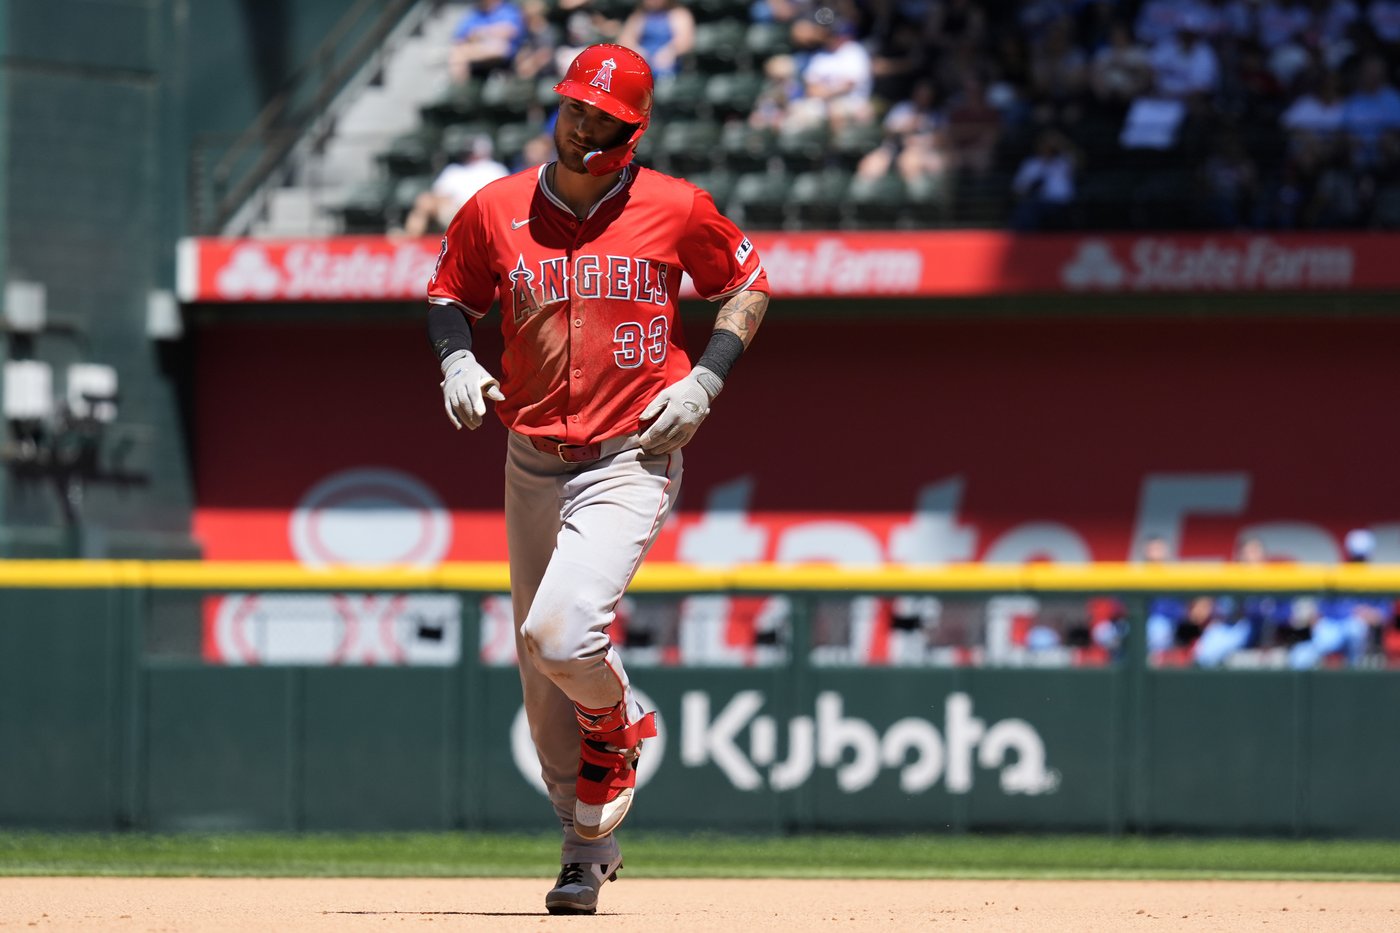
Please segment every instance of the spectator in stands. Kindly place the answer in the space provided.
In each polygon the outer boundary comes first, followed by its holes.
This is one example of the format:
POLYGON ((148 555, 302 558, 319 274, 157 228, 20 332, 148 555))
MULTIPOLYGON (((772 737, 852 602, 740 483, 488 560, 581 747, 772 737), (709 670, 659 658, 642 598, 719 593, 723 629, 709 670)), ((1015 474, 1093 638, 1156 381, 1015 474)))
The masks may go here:
POLYGON ((1110 28, 1108 42, 1094 54, 1090 70, 1090 85, 1094 95, 1100 102, 1116 105, 1125 105, 1148 91, 1154 79, 1154 72, 1146 49, 1134 41, 1126 23, 1117 22, 1110 28))
POLYGON ((1203 201, 1204 219, 1208 226, 1229 229, 1253 226, 1255 219, 1254 205, 1258 186, 1258 170, 1238 136, 1233 134, 1223 134, 1217 140, 1214 150, 1202 165, 1200 179, 1205 195, 1203 201))
POLYGON ((1072 226, 1072 208, 1076 198, 1076 178, 1080 156, 1066 137, 1057 130, 1049 129, 1041 133, 1034 152, 1023 161, 1011 183, 1017 200, 1012 215, 1012 226, 1018 230, 1062 230, 1072 226))
POLYGON ((1358 72, 1356 89, 1345 101, 1343 112, 1343 129, 1348 137, 1353 165, 1363 167, 1374 164, 1380 156, 1380 141, 1383 134, 1400 131, 1400 93, 1387 81, 1387 68, 1385 59, 1378 55, 1371 55, 1362 62, 1358 72))
POLYGON ((462 17, 453 34, 453 44, 448 58, 450 76, 457 82, 462 82, 473 76, 483 76, 499 70, 509 69, 522 41, 525 27, 523 15, 518 7, 508 0, 479 0, 476 6, 462 17))
POLYGON ((1259 566, 1267 563, 1267 552, 1263 540, 1256 536, 1249 536, 1240 541, 1236 553, 1236 562, 1247 566, 1259 566))
MULTIPOLYGON (((1391 600, 1350 597, 1332 597, 1319 600, 1315 618, 1308 638, 1293 645, 1289 652, 1289 665, 1296 669, 1312 668, 1328 662, 1354 667, 1364 656, 1374 641, 1378 641, 1382 627, 1390 623, 1392 618, 1392 604, 1391 600)), ((1367 563, 1374 552, 1376 540, 1370 529, 1353 529, 1344 537, 1345 560, 1349 563, 1367 563)))
POLYGON ((928 4, 923 26, 923 43, 937 58, 959 49, 979 49, 983 46, 987 33, 986 13, 981 4, 968 0, 937 0, 928 4))
POLYGON ((1186 16, 1181 19, 1175 35, 1157 44, 1151 51, 1150 60, 1154 73, 1154 90, 1160 96, 1173 99, 1190 100, 1212 94, 1220 83, 1220 66, 1217 54, 1208 42, 1204 41, 1204 22, 1200 16, 1186 16))
POLYGON ((1035 122, 1039 125, 1066 125, 1076 121, 1081 97, 1087 89, 1088 72, 1086 56, 1075 42, 1073 22, 1066 14, 1052 20, 1031 44, 1030 61, 1030 91, 1035 111, 1035 122))
POLYGON ((1299 0, 1267 0, 1260 5, 1255 17, 1255 38, 1266 51, 1271 52, 1287 44, 1297 42, 1312 26, 1313 17, 1310 10, 1299 0))
POLYGON ((1306 82, 1306 88, 1280 116, 1280 124, 1289 134, 1291 140, 1304 136, 1312 137, 1332 148, 1340 140, 1344 121, 1345 103, 1341 94, 1341 83, 1339 75, 1330 68, 1319 74, 1315 73, 1306 82))
MULTIPOLYGON (((1186 613, 1185 604, 1181 598, 1173 596, 1158 596, 1149 600, 1146 627, 1149 656, 1154 663, 1162 664, 1176 646, 1178 628, 1186 613)), ((1150 535, 1139 545, 1138 562, 1149 565, 1164 565, 1173 559, 1167 540, 1159 535, 1150 535)))
POLYGON ((959 92, 950 102, 945 112, 948 142, 955 170, 974 176, 986 176, 992 171, 997 146, 1003 131, 1001 114, 988 100, 986 84, 980 75, 973 71, 963 75, 959 92))
POLYGON ((545 131, 527 141, 518 157, 511 166, 512 171, 519 171, 539 165, 545 162, 554 160, 557 156, 554 143, 552 122, 545 131))
MULTIPOLYGON (((1289 599, 1266 595, 1245 597, 1237 601, 1229 596, 1213 600, 1212 613, 1199 638, 1192 647, 1192 659, 1198 666, 1211 668, 1221 666, 1243 651, 1272 643, 1274 634, 1290 627, 1293 610, 1289 599)), ((1239 542, 1235 557, 1237 563, 1249 566, 1262 566, 1269 561, 1263 540, 1255 536, 1247 536, 1239 542)))
POLYGON ((795 60, 789 55, 774 55, 764 63, 764 80, 748 120, 749 125, 758 128, 777 130, 786 122, 791 101, 802 94, 795 60))
POLYGON ((856 175, 862 178, 879 178, 894 169, 919 201, 940 213, 946 211, 951 190, 949 175, 953 166, 942 117, 936 106, 934 85, 925 79, 916 85, 910 98, 892 106, 883 121, 884 137, 880 145, 863 157, 857 166, 856 175))
POLYGON ((1367 8, 1366 19, 1376 40, 1384 46, 1387 54, 1393 57, 1400 52, 1400 0, 1372 0, 1367 8))
POLYGON ((1354 226, 1360 222, 1363 210, 1355 172, 1350 168, 1345 151, 1327 144, 1315 136, 1301 135, 1292 140, 1282 171, 1282 178, 1273 200, 1271 212, 1273 224, 1287 228, 1330 228, 1354 226))
POLYGON ((529 0, 522 7, 524 22, 520 47, 514 57, 513 69, 517 76, 531 79, 555 73, 555 53, 561 41, 560 31, 548 18, 548 5, 542 0, 529 0))
POLYGON ((855 40, 855 29, 851 22, 837 19, 831 8, 823 7, 816 10, 810 21, 818 46, 801 70, 802 96, 793 102, 789 109, 788 129, 798 129, 827 123, 834 131, 848 124, 869 122, 873 116, 870 98, 873 78, 871 58, 863 46, 855 40))
POLYGON ((1304 38, 1304 44, 1317 50, 1330 67, 1335 67, 1355 49, 1351 38, 1352 32, 1362 21, 1360 10, 1357 4, 1351 0, 1310 0, 1308 5, 1311 16, 1311 24, 1304 38))
POLYGON ((565 22, 565 40, 555 52, 555 69, 557 74, 565 74, 568 66, 582 49, 596 43, 614 41, 621 27, 621 23, 607 17, 603 12, 593 6, 592 0, 560 0, 560 9, 569 12, 565 22))
POLYGON ((1222 77, 1221 84, 1223 111, 1247 121, 1260 106, 1269 108, 1297 89, 1310 66, 1306 57, 1302 61, 1306 70, 1296 73, 1292 63, 1285 69, 1280 69, 1270 62, 1261 46, 1250 38, 1235 45, 1233 66, 1222 77), (1287 75, 1287 89, 1279 74, 1287 75))
POLYGON ((1220 667, 1232 656, 1249 646, 1254 632, 1250 619, 1238 609, 1236 601, 1230 597, 1220 597, 1211 601, 1211 612, 1191 649, 1192 659, 1197 666, 1208 668, 1220 667))
POLYGON ((418 197, 404 222, 403 234, 414 237, 423 236, 431 230, 440 232, 446 228, 459 209, 481 188, 490 182, 508 174, 507 168, 492 158, 493 146, 489 137, 480 134, 470 141, 461 161, 448 164, 436 178, 431 188, 418 197))
POLYGON ((1154 47, 1175 37, 1178 31, 1182 18, 1194 12, 1200 13, 1198 5, 1188 0, 1146 0, 1139 9, 1134 28, 1134 33, 1138 41, 1149 47, 1154 47))
POLYGON ((790 24, 801 17, 810 13, 815 5, 811 0, 755 0, 749 11, 751 20, 757 22, 790 24))
POLYGON ((642 0, 623 23, 617 42, 642 54, 650 66, 655 78, 674 76, 679 70, 684 59, 693 50, 695 41, 695 19, 690 10, 672 0, 642 0))

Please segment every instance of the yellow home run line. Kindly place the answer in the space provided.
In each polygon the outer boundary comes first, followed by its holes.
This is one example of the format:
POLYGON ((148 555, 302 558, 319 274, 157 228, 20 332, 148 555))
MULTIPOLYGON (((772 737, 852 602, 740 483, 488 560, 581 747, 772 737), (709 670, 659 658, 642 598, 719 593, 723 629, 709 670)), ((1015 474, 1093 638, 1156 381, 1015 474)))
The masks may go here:
MULTIPOLYGON (((716 570, 669 562, 643 565, 630 591, 650 593, 797 592, 1217 592, 1400 592, 1400 565, 1248 565, 1185 563, 1149 566, 1122 563, 1001 565, 961 564, 936 567, 894 566, 846 567, 813 564, 790 566, 751 564, 716 570)), ((388 567, 380 569, 309 569, 293 562, 0 560, 0 588, 50 589, 127 588, 210 590, 445 590, 504 592, 509 588, 508 566, 502 562, 446 563, 431 569, 388 567)))

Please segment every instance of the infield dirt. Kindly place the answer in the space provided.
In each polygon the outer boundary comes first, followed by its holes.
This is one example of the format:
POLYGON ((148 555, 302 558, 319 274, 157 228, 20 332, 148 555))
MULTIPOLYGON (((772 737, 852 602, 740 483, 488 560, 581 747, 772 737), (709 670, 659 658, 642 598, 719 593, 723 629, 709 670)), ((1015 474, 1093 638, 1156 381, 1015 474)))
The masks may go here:
POLYGON ((891 931, 920 930, 1012 931, 1027 930, 1358 931, 1400 930, 1400 883, 1255 881, 680 880, 627 879, 605 886, 598 917, 549 917, 541 906, 550 879, 342 879, 0 878, 0 930, 225 931, 329 931, 449 929, 511 931, 588 928, 626 933, 774 930, 891 931))

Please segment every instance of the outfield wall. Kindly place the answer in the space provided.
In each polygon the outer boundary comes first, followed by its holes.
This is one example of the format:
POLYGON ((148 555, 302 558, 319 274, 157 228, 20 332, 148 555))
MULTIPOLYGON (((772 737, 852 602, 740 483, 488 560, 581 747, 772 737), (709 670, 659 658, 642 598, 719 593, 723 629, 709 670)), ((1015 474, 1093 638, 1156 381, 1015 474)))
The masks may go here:
MULTIPOLYGON (((662 735, 647 748, 636 828, 791 830, 859 828, 898 831, 1001 829, 1400 836, 1391 778, 1400 765, 1394 713, 1400 706, 1400 674, 1388 670, 1223 671, 1151 669, 1140 646, 1145 596, 1165 592, 1393 593, 1400 589, 1400 568, 950 568, 934 571, 844 573, 826 568, 760 568, 708 573, 658 565, 639 578, 636 596, 790 594, 792 639, 782 656, 745 668, 633 664, 633 680, 659 712, 662 735), (886 592, 968 595, 992 592, 1051 595, 1118 592, 1129 610, 1129 650, 1099 667, 1036 669, 965 665, 856 667, 813 661, 814 600, 835 594, 886 592)), ((493 565, 447 565, 432 572, 312 573, 290 566, 116 564, 26 565, 10 562, 0 572, 0 825, 75 829, 523 829, 549 826, 549 807, 534 786, 514 669, 484 657, 480 595, 504 591, 504 569, 493 565), (208 593, 254 589, 313 595, 435 593, 459 598, 456 627, 439 619, 438 639, 454 629, 463 648, 448 663, 340 666, 219 664, 179 646, 200 639, 200 605, 208 593)))

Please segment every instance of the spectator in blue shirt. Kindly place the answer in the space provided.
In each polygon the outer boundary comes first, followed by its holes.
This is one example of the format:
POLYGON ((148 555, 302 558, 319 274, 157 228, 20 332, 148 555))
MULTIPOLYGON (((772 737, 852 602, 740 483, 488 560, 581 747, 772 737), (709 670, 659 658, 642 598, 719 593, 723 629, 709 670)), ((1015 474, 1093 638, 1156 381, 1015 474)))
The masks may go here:
POLYGON ((454 31, 452 48, 449 55, 449 71, 453 81, 462 82, 473 76, 484 76, 498 70, 508 69, 525 36, 525 22, 521 10, 509 0, 481 0, 474 9, 464 15, 454 31))
POLYGON ((1343 111, 1342 125, 1351 142, 1353 161, 1358 166, 1369 166, 1379 159, 1381 137, 1386 133, 1400 131, 1400 94, 1387 80, 1385 60, 1379 56, 1371 56, 1364 60, 1359 69, 1356 90, 1346 99, 1343 111))
POLYGON ((678 72, 685 57, 693 50, 695 39, 695 20, 693 14, 685 7, 671 0, 642 0, 625 21, 617 40, 619 44, 633 49, 643 55, 657 78, 672 76, 678 72))
MULTIPOLYGON (((1296 669, 1314 668, 1327 659, 1336 659, 1348 666, 1354 666, 1364 658, 1370 646, 1373 632, 1390 621, 1392 612, 1391 600, 1385 599, 1370 599, 1354 597, 1334 597, 1320 600, 1318 615, 1312 626, 1310 638, 1292 646, 1289 655, 1290 666, 1296 669)), ((1367 529, 1353 529, 1345 538, 1344 546, 1347 563, 1368 563, 1375 547, 1375 535, 1367 529)))

